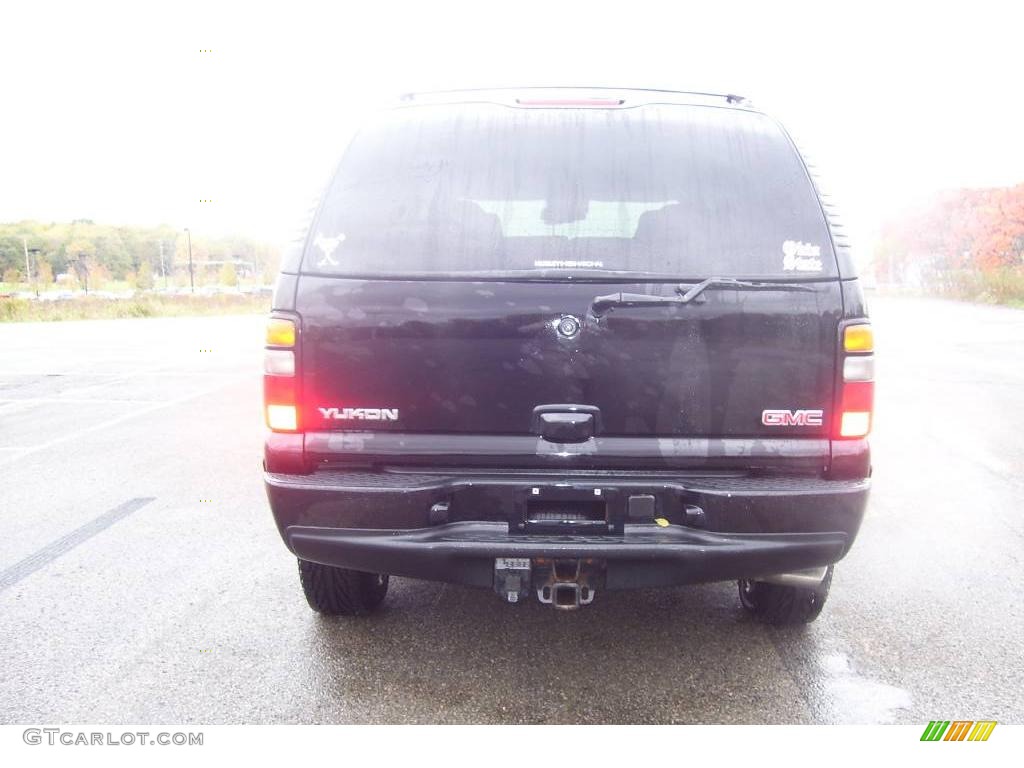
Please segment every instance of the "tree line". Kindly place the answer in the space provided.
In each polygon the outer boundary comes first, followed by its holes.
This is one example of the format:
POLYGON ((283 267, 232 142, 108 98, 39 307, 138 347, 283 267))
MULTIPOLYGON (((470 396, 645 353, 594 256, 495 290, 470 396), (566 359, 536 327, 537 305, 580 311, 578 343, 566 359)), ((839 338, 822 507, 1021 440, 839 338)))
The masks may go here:
MULTIPOLYGON (((69 222, 24 221, 0 224, 0 276, 6 284, 31 284, 44 289, 57 284, 73 289, 84 286, 98 289, 109 283, 122 283, 143 290, 156 287, 188 285, 188 236, 184 231, 165 225, 146 227, 99 224, 91 220, 81 219, 69 222)), ((251 238, 235 236, 208 236, 191 233, 191 248, 196 284, 233 283, 242 278, 251 283, 264 284, 272 282, 278 266, 278 248, 272 244, 251 238)))

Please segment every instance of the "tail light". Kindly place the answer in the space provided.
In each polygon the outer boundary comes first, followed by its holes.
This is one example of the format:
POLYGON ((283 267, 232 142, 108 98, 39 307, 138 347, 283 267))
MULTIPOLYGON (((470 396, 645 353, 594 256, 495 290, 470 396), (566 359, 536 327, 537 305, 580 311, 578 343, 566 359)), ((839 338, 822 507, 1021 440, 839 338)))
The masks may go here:
POLYGON ((268 319, 266 330, 266 345, 264 355, 264 408, 266 424, 273 432, 295 432, 299 430, 299 416, 295 378, 296 324, 292 318, 273 316, 268 319))
POLYGON ((307 474, 310 470, 305 461, 304 449, 305 437, 302 431, 302 413, 298 402, 297 369, 298 333, 297 318, 282 316, 276 310, 274 315, 267 320, 264 356, 264 419, 269 430, 265 433, 264 450, 264 466, 269 473, 307 474))
POLYGON ((870 324, 860 323, 843 327, 842 378, 838 414, 834 427, 834 437, 840 439, 861 438, 867 436, 871 430, 873 414, 874 376, 873 333, 870 324))

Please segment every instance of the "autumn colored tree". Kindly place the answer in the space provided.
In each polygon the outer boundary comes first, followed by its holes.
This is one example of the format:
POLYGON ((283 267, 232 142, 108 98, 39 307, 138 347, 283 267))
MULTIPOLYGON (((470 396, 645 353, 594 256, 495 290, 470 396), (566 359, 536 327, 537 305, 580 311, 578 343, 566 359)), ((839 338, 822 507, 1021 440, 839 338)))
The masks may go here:
POLYGON ((941 273, 956 270, 981 271, 1024 268, 1024 183, 1010 188, 959 190, 942 194, 920 209, 885 222, 882 228, 875 261, 879 280, 898 280, 910 270, 927 273, 941 273))
POLYGON ((234 286, 238 283, 237 273, 235 267, 232 263, 228 262, 223 265, 220 271, 219 278, 220 284, 234 286))
POLYGON ((142 261, 136 274, 134 283, 136 288, 140 290, 151 290, 154 286, 154 280, 152 267, 147 260, 142 261))
POLYGON ((41 287, 44 288, 54 283, 54 276, 52 268, 49 262, 45 260, 41 260, 37 265, 36 270, 36 278, 41 287))

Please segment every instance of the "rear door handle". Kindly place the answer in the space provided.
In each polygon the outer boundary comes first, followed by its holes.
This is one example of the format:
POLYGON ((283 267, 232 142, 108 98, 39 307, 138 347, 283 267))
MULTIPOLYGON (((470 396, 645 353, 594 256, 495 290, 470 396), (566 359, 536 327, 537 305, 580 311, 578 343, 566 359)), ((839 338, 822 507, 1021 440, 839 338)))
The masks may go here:
POLYGON ((595 436, 600 428, 600 410, 594 406, 566 404, 541 405, 534 409, 531 427, 531 431, 548 441, 556 443, 569 443, 584 442, 595 436))

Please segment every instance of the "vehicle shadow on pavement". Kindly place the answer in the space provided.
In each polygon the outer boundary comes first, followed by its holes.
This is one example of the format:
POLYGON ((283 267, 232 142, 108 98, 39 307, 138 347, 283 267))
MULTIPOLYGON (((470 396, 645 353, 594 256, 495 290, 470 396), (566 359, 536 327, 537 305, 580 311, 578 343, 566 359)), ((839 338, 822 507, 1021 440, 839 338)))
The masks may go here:
POLYGON ((378 613, 358 620, 311 618, 312 639, 323 658, 312 668, 324 676, 310 684, 333 694, 338 710, 325 701, 325 719, 349 722, 626 723, 703 722, 811 722, 816 720, 780 658, 773 638, 813 647, 816 641, 813 627, 769 629, 753 621, 741 609, 734 584, 703 585, 685 588, 602 593, 591 606, 575 611, 557 611, 534 600, 511 606, 487 591, 395 578, 389 598, 378 613))

